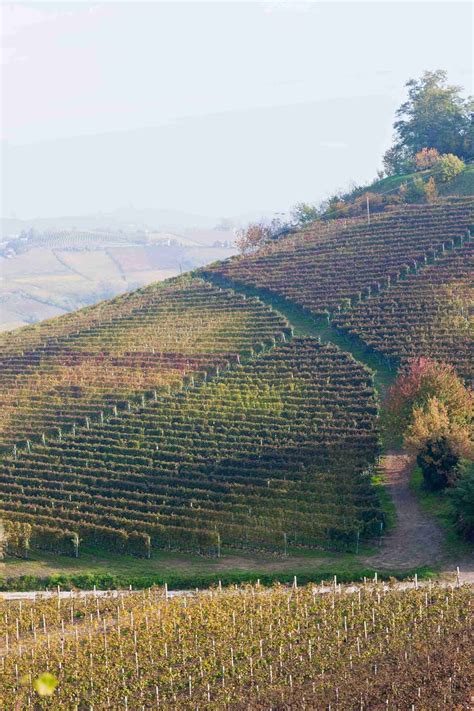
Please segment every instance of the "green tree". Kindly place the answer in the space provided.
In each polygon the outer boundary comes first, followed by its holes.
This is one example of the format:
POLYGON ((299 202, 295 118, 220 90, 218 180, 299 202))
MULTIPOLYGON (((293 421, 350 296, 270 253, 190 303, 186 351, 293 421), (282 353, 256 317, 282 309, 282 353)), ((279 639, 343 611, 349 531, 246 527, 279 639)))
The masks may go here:
POLYGON ((461 95, 462 87, 447 84, 447 73, 442 70, 424 72, 420 79, 410 79, 406 85, 408 89, 408 100, 402 104, 396 113, 397 119, 394 124, 395 134, 395 144, 384 156, 384 166, 390 174, 406 172, 407 165, 423 148, 434 148, 441 154, 450 153, 465 159, 474 158, 473 145, 473 112, 474 104, 471 97, 464 99, 461 95))
POLYGON ((308 203, 301 202, 295 205, 292 209, 291 214, 294 221, 299 225, 304 225, 308 223, 316 221, 320 218, 320 212, 316 206, 308 203))
POLYGON ((416 460, 422 471, 426 487, 432 490, 440 490, 452 485, 456 482, 457 474, 457 466, 460 460, 449 438, 445 436, 434 439, 429 439, 418 454, 416 460))
POLYGON ((383 164, 387 175, 401 175, 409 173, 413 170, 413 158, 408 150, 405 146, 396 144, 386 151, 383 158, 383 164))
POLYGON ((406 186, 406 191, 405 198, 407 202, 412 203, 424 202, 426 197, 425 184, 422 178, 417 176, 412 179, 406 186))

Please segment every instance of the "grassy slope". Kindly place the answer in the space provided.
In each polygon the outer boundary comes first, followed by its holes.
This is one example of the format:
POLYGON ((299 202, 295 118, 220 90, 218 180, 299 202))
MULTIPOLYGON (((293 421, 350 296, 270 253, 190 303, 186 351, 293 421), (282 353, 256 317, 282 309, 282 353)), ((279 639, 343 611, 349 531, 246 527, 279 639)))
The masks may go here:
MULTIPOLYGON (((89 549, 76 559, 35 552, 29 560, 11 559, 0 565, 0 590, 35 590, 57 585, 90 589, 95 585, 99 589, 122 588, 131 585, 136 588, 167 584, 172 589, 204 588, 218 583, 229 584, 260 581, 265 585, 277 580, 283 583, 292 581, 295 575, 301 583, 332 580, 336 576, 341 583, 360 580, 364 577, 373 577, 375 571, 362 565, 355 554, 330 555, 326 552, 290 550, 287 557, 239 551, 224 550, 220 558, 209 558, 168 551, 156 551, 150 560, 89 549)), ((380 577, 386 579, 390 577, 409 578, 416 572, 422 576, 433 576, 433 570, 419 569, 400 573, 396 571, 385 571, 380 577)), ((367 555, 372 550, 361 546, 360 553, 367 555)))
POLYGON ((422 508, 437 520, 438 523, 445 533, 446 537, 446 548, 447 552, 472 554, 472 544, 464 541, 456 531, 453 524, 454 508, 448 495, 448 490, 444 490, 437 492, 429 491, 424 485, 423 476, 420 468, 415 465, 411 477, 410 486, 416 495, 422 508))
MULTIPOLYGON (((441 196, 465 196, 474 194, 474 164, 470 164, 465 167, 463 172, 450 181, 446 183, 438 185, 438 191, 441 196)), ((375 193, 385 193, 396 192, 402 183, 410 181, 415 177, 421 177, 425 180, 432 175, 436 175, 434 171, 427 170, 401 175, 388 176, 359 191, 362 193, 368 190, 375 193)))
POLYGON ((469 164, 463 172, 447 183, 439 187, 439 193, 444 196, 469 196, 474 194, 474 164, 469 164))

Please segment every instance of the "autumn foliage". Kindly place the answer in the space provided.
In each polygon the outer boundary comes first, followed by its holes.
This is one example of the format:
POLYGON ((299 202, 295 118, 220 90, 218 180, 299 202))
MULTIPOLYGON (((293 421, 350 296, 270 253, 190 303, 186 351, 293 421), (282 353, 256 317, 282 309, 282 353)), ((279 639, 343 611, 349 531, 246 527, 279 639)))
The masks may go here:
POLYGON ((437 149, 433 148, 427 148, 425 147, 417 153, 414 158, 414 162, 416 170, 426 170, 431 168, 435 166, 439 159, 440 155, 437 149))
POLYGON ((407 367, 398 377, 395 383, 389 391, 387 402, 387 409, 396 428, 402 435, 410 423, 415 410, 425 410, 430 400, 437 398, 451 422, 462 425, 467 425, 472 419, 474 402, 472 392, 467 389, 451 365, 438 362, 432 359, 424 357, 410 359, 407 367))
POLYGON ((262 223, 255 223, 250 225, 245 229, 240 230, 237 235, 235 240, 235 244, 240 251, 244 254, 253 252, 255 251, 270 239, 272 232, 270 227, 262 223))
POLYGON ((401 373, 388 393, 387 408, 389 425, 396 434, 403 437, 403 441, 408 450, 417 456, 418 462, 434 488, 439 488, 454 483, 454 469, 461 458, 474 459, 473 430, 474 397, 472 392, 465 387, 452 366, 422 357, 410 360, 407 370, 401 373))

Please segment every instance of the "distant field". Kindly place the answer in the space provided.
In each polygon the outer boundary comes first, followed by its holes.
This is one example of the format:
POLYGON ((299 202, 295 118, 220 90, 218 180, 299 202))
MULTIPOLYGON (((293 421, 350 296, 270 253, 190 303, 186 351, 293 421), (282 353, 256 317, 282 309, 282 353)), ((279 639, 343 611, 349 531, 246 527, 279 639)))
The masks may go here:
MULTIPOLYGON (((26 240, 19 238, 0 243, 0 332, 40 321, 86 306, 156 281, 160 281, 219 259, 224 259, 234 254, 234 248, 210 245, 208 238, 201 243, 195 239, 157 232, 144 237, 122 234, 112 235, 70 231, 34 236, 26 240)), ((227 243, 218 232, 214 241, 220 245, 227 243)))

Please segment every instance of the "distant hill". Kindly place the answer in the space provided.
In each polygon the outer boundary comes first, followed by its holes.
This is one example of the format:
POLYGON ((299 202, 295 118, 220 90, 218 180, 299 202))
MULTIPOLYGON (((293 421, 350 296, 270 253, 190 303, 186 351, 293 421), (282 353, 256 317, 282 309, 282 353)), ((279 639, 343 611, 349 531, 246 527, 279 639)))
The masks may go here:
POLYGON ((0 330, 8 330, 78 309, 151 282, 168 278, 215 260, 225 258, 235 253, 232 231, 200 230, 189 235, 169 232, 144 230, 124 231, 112 231, 85 229, 38 230, 31 227, 0 243, 0 330))
POLYGON ((105 212, 81 215, 71 215, 25 219, 2 217, 0 222, 3 239, 9 236, 16 236, 21 232, 32 228, 39 231, 54 231, 67 230, 72 231, 85 230, 115 232, 121 230, 128 233, 133 231, 154 229, 162 231, 171 230, 182 231, 189 228, 212 229, 218 222, 217 218, 191 214, 178 211, 155 208, 137 208, 131 206, 105 212))

